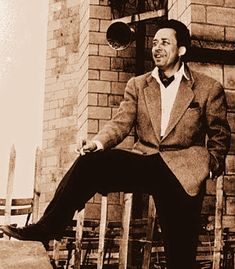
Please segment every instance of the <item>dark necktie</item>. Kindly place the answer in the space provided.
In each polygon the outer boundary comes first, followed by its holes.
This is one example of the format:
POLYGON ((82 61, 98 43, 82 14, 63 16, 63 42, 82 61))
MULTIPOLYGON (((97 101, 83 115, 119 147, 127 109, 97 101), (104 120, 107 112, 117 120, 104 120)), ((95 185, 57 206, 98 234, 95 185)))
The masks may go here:
POLYGON ((174 75, 168 78, 169 77, 166 77, 163 71, 159 69, 158 73, 159 71, 159 77, 161 81, 165 87, 168 87, 173 80, 174 80, 174 75))

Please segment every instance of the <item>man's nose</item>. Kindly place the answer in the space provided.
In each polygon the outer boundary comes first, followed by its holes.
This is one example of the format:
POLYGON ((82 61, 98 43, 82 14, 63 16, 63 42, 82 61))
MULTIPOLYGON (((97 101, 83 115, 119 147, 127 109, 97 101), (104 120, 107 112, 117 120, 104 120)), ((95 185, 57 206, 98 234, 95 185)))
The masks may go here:
POLYGON ((153 46, 154 51, 159 51, 157 50, 161 51, 162 49, 162 44, 160 43, 158 43, 153 46))
POLYGON ((162 46, 158 44, 159 45, 154 46, 153 49, 154 52, 161 52, 162 50, 162 46))

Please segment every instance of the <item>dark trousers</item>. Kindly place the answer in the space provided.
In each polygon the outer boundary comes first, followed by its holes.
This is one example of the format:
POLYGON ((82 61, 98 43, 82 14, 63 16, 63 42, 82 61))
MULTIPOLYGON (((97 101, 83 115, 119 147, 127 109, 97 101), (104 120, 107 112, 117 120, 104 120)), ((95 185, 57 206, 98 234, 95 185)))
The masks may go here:
POLYGON ((86 202, 97 192, 103 193, 124 191, 125 192, 140 192, 152 194, 157 207, 157 210, 163 236, 168 269, 192 269, 196 268, 195 259, 201 208, 203 195, 202 192, 196 196, 192 197, 187 194, 172 172, 169 169, 159 154, 147 156, 136 154, 121 150, 115 149, 91 153, 77 159, 65 175, 61 181, 52 200, 49 204, 38 223, 44 225, 50 232, 56 236, 60 236, 69 220, 71 220, 76 210, 80 210, 84 208, 86 202))

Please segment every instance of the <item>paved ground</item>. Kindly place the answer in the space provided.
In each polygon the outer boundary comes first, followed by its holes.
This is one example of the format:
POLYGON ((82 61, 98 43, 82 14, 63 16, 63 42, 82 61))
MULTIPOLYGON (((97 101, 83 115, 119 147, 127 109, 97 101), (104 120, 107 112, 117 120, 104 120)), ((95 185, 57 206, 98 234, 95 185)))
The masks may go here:
POLYGON ((43 245, 39 242, 26 241, 6 240, 0 240, 0 269, 43 269, 53 269, 49 261, 49 258, 43 245))

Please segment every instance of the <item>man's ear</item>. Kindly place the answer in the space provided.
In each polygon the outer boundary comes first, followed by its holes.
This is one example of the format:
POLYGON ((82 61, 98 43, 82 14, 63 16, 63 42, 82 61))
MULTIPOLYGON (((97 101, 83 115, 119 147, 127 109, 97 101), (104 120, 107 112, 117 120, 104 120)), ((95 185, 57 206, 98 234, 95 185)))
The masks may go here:
POLYGON ((185 46, 181 46, 180 48, 179 46, 179 52, 178 52, 180 57, 186 54, 186 47, 185 46))

